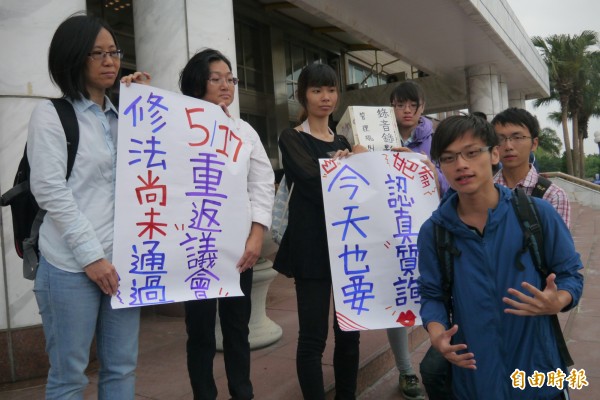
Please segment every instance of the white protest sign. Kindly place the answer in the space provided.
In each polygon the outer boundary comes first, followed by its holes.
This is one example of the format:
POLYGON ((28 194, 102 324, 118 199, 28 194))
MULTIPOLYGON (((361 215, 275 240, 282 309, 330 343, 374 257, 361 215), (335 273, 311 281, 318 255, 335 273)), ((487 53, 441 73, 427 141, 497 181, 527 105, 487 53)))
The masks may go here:
POLYGON ((178 302, 187 300, 242 295, 236 264, 243 253, 250 226, 248 204, 247 181, 249 150, 236 130, 234 121, 226 116, 217 105, 150 86, 132 84, 129 88, 121 84, 120 93, 113 260, 120 277, 119 293, 111 299, 113 308, 119 308, 178 302))
POLYGON ((438 206, 438 194, 433 173, 422 161, 426 157, 415 153, 368 152, 337 160, 320 160, 327 232, 336 314, 341 330, 357 330, 408 327, 422 324, 419 316, 420 300, 417 287, 418 269, 417 235, 421 226, 438 206))
POLYGON ((336 132, 345 136, 352 145, 361 144, 370 151, 381 151, 390 150, 394 147, 401 147, 401 142, 393 107, 386 106, 379 107, 367 106, 349 106, 336 127, 336 132))

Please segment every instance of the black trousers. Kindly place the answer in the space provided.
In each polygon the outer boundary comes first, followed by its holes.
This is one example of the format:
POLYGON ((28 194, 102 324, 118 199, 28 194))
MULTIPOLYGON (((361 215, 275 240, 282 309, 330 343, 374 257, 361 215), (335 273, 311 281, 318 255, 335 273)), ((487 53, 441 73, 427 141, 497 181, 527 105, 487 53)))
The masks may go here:
MULTIPOLYGON (((331 282, 326 280, 295 279, 299 320, 299 333, 296 364, 298 377, 304 399, 321 400, 325 399, 323 375, 321 362, 328 334, 329 322, 329 308, 331 296, 331 282)), ((359 359, 359 339, 360 335, 358 331, 345 332, 340 329, 336 319, 334 316, 334 333, 335 337, 334 360, 333 359, 336 394, 336 399, 343 400, 355 400, 359 359)))
POLYGON ((215 327, 217 300, 223 340, 224 360, 229 392, 232 399, 239 400, 253 399, 253 388, 250 379, 250 349, 248 340, 249 332, 248 326, 251 312, 251 294, 253 270, 249 269, 240 275, 240 285, 245 296, 214 299, 198 300, 185 302, 185 320, 188 337, 187 344, 187 359, 188 371, 195 400, 215 400, 217 396, 217 389, 213 375, 213 362, 216 351, 215 327))

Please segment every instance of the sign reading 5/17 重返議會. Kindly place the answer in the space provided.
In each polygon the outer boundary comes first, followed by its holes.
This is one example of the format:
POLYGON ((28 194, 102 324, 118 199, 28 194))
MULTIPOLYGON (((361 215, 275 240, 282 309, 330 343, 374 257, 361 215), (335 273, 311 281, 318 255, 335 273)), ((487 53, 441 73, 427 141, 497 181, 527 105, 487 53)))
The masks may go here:
POLYGON ((119 308, 178 302, 188 300, 242 295, 236 265, 243 252, 250 225, 247 207, 239 207, 248 203, 247 174, 249 152, 232 119, 228 118, 217 105, 150 86, 132 84, 129 88, 121 84, 119 117, 113 260, 120 278, 119 293, 111 299, 113 308, 119 308))

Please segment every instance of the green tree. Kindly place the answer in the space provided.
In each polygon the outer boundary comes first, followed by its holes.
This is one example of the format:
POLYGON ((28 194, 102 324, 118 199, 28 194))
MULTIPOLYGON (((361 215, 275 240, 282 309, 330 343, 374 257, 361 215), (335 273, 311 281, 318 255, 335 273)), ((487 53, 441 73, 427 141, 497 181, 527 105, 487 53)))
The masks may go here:
MULTIPOLYGON (((562 121, 562 114, 559 110, 554 112, 550 112, 548 115, 548 119, 556 123, 557 126, 560 126, 562 121)), ((567 165, 566 157, 566 153, 564 157, 565 158, 564 163, 564 169, 560 172, 563 172, 568 173, 566 165, 567 165)), ((568 114, 568 120, 570 121, 572 120, 570 111, 568 114)), ((573 150, 570 150, 571 154, 573 154, 573 150)))
POLYGON ((585 172, 586 170, 585 178, 594 180, 593 179, 595 175, 596 174, 600 174, 600 155, 589 155, 585 157, 585 172))
POLYGON ((582 90, 581 99, 581 105, 579 109, 578 120, 578 138, 580 142, 581 157, 580 176, 585 177, 588 164, 584 154, 583 146, 583 142, 588 136, 588 129, 590 117, 600 117, 600 52, 592 52, 587 55, 586 60, 586 80, 582 90))
POLYGON ((542 149, 538 149, 536 152, 536 159, 538 170, 538 172, 562 172, 566 173, 566 159, 564 151, 562 157, 556 157, 548 153, 542 149))
POLYGON ((560 152, 562 144, 555 130, 547 127, 541 129, 538 138, 538 148, 536 151, 536 156, 538 152, 543 152, 547 154, 552 157, 560 158, 560 152))
POLYGON ((575 171, 579 175, 581 163, 581 157, 578 123, 578 117, 583 100, 583 91, 588 78, 588 65, 590 64, 587 60, 588 48, 598 43, 597 33, 592 31, 584 31, 579 35, 552 35, 546 38, 536 36, 532 38, 533 44, 540 49, 542 56, 548 67, 551 90, 550 97, 536 101, 535 106, 558 100, 561 108, 561 119, 566 157, 567 173, 573 175, 575 171), (574 127, 573 132, 573 154, 571 150, 571 141, 569 137, 568 122, 569 110, 571 114, 574 127))
POLYGON ((575 35, 572 39, 571 44, 573 48, 573 57, 572 62, 577 66, 577 74, 574 82, 573 91, 570 99, 569 106, 572 117, 573 152, 574 172, 577 177, 583 178, 584 174, 584 162, 583 141, 579 127, 582 110, 585 106, 585 99, 589 92, 590 82, 593 71, 591 56, 594 53, 589 51, 589 48, 598 44, 598 33, 591 31, 585 31, 579 36, 575 35))
POLYGON ((538 36, 532 38, 533 44, 541 50, 542 56, 548 67, 550 86, 550 97, 543 99, 539 99, 534 103, 536 107, 542 104, 558 100, 561 108, 561 117, 567 164, 567 174, 573 174, 573 163, 571 153, 571 147, 567 123, 569 99, 572 91, 575 72, 573 64, 567 62, 570 53, 567 35, 551 35, 545 39, 538 36))
POLYGON ((535 152, 536 159, 539 172, 566 172, 566 162, 564 152, 561 158, 561 152, 562 144, 555 130, 551 128, 546 127, 541 129, 538 138, 538 147, 535 152))
MULTIPOLYGON (((585 172, 589 164, 585 157, 583 145, 584 139, 588 138, 588 130, 590 117, 600 117, 600 52, 593 52, 588 54, 588 78, 587 83, 584 87, 582 93, 582 102, 578 116, 578 121, 577 125, 580 155, 580 171, 579 176, 583 178, 587 176, 585 172)), ((562 112, 552 112, 547 115, 549 119, 559 125, 560 125, 562 117, 562 112)), ((572 121, 572 114, 570 110, 568 116, 568 120, 572 121)))

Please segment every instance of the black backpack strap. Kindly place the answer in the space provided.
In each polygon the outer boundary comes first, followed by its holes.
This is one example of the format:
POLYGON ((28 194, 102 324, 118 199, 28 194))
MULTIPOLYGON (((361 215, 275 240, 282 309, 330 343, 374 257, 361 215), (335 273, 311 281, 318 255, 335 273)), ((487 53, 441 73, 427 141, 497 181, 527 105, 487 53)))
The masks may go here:
MULTIPOLYGON (((69 179, 74 163, 78 147, 79 137, 79 126, 73 106, 65 98, 60 99, 51 99, 52 102, 56 109, 66 137, 68 158, 67 159, 67 170, 66 179, 69 179)), ((39 230, 43 221, 46 211, 40 208, 37 213, 31 228, 31 232, 28 241, 31 242, 31 248, 34 249, 36 254, 38 250, 37 246, 39 234, 39 230)), ((33 279, 35 276, 35 271, 32 271, 33 277, 27 279, 33 279)), ((31 265, 31 263, 24 263, 24 265, 31 265)))
POLYGON ((549 275, 546 269, 546 261, 544 258, 545 253, 543 248, 544 244, 543 234, 541 224, 539 223, 537 210, 530 196, 528 196, 522 188, 516 188, 513 192, 512 199, 512 203, 518 218, 523 234, 523 246, 521 250, 517 255, 516 264, 518 269, 523 271, 524 267, 520 260, 521 256, 529 250, 535 266, 539 273, 545 277, 549 275))
POLYGON ((66 178, 68 181, 75 161, 76 152, 77 153, 79 138, 79 127, 74 108, 64 97, 60 99, 50 99, 56 109, 65 133, 67 145, 68 160, 67 161, 67 173, 66 178))
POLYGON ((434 223, 434 237, 438 259, 442 274, 442 280, 443 300, 448 316, 450 327, 453 323, 452 291, 454 272, 454 257, 460 255, 460 251, 455 248, 453 242, 453 237, 451 233, 441 225, 434 223))
POLYGON ((542 198, 545 193, 552 184, 552 182, 548 179, 541 175, 538 175, 538 180, 531 195, 531 196, 535 197, 542 198))
MULTIPOLYGON (((524 240, 524 247, 517 256, 517 267, 521 270, 525 269, 520 261, 520 257, 525 251, 529 250, 536 269, 542 278, 542 287, 544 287, 546 278, 552 272, 548 270, 545 258, 543 230, 538 216, 538 212, 534 202, 531 197, 526 195, 523 189, 518 188, 513 191, 512 200, 513 205, 523 232, 524 240)), ((563 361, 569 366, 575 365, 570 354, 559 323, 558 316, 555 314, 550 317, 559 352, 563 361)), ((546 178, 540 177, 549 182, 546 178)))

